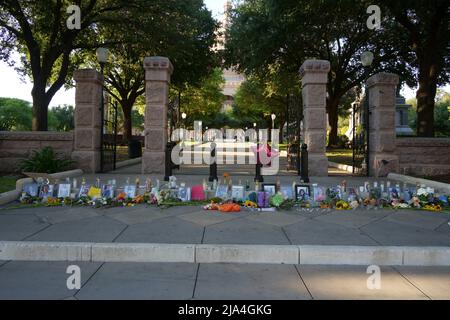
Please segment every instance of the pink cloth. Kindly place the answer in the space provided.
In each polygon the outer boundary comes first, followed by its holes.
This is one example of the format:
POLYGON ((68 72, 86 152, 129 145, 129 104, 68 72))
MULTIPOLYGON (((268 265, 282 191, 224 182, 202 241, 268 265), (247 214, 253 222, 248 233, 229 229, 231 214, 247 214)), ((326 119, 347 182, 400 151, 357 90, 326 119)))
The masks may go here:
POLYGON ((279 156, 280 154, 278 150, 271 148, 268 143, 261 145, 259 145, 259 149, 256 145, 251 147, 252 152, 254 153, 255 157, 259 154, 259 163, 263 162, 263 165, 270 166, 271 164, 271 159, 273 159, 279 156))
POLYGON ((193 186, 191 190, 191 199, 194 201, 201 201, 205 200, 205 194, 203 188, 203 186, 193 186))

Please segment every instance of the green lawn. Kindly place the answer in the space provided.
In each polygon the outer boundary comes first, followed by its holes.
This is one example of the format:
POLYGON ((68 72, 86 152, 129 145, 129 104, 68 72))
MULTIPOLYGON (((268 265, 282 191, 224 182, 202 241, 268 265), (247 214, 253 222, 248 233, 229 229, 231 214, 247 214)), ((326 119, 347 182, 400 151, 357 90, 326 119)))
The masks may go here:
POLYGON ((351 166, 352 164, 353 153, 352 149, 330 149, 326 152, 329 161, 342 164, 349 165, 351 166))
POLYGON ((16 184, 16 182, 18 178, 13 176, 3 176, 5 177, 0 177, 0 193, 15 190, 16 184))

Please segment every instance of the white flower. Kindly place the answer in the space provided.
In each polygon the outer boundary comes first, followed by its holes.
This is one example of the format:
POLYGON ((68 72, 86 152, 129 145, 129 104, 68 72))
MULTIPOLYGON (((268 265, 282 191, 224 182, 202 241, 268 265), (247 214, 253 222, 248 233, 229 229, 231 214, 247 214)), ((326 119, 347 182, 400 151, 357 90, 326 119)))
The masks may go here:
POLYGON ((428 196, 427 190, 424 188, 419 188, 417 191, 417 195, 419 196, 423 195, 428 196))

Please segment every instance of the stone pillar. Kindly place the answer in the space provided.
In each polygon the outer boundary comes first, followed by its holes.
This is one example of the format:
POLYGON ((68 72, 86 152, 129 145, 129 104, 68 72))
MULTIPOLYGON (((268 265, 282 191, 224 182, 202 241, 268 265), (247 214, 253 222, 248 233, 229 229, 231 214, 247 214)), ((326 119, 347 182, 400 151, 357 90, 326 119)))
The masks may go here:
POLYGON ((369 167, 371 176, 381 177, 386 175, 391 172, 398 172, 399 164, 399 160, 396 154, 396 125, 395 121, 396 113, 396 87, 400 81, 398 75, 387 73, 379 73, 367 79, 367 87, 369 91, 369 167))
POLYGON ((326 141, 327 127, 326 104, 326 87, 328 80, 328 74, 330 70, 330 65, 329 61, 321 60, 306 60, 300 68, 300 76, 302 83, 303 109, 303 131, 302 135, 308 147, 309 154, 308 163, 310 176, 328 176, 328 160, 326 156, 326 141))
POLYGON ((169 97, 168 99, 170 79, 173 71, 173 67, 169 59, 165 57, 147 57, 144 61, 145 74, 146 96, 145 125, 145 148, 142 161, 142 172, 146 174, 164 174, 165 164, 165 149, 168 139, 168 121, 167 116, 169 97))
POLYGON ((103 78, 101 74, 95 70, 91 69, 84 69, 74 71, 74 79, 76 83, 75 110, 74 148, 72 155, 72 159, 76 162, 78 168, 82 169, 86 173, 95 173, 100 171, 101 151, 100 139, 101 131, 101 99, 103 82, 103 78))

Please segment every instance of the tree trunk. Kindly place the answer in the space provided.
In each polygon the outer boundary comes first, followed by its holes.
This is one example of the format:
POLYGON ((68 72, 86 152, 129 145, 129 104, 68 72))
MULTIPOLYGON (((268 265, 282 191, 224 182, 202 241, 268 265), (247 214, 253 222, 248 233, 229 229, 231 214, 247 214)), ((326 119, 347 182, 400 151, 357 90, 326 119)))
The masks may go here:
POLYGON ((127 142, 131 141, 132 137, 132 116, 131 118, 132 110, 132 104, 126 103, 122 103, 122 108, 124 115, 124 138, 125 142, 127 142))
POLYGON ((279 139, 279 143, 282 144, 283 144, 284 139, 283 138, 283 131, 284 127, 284 123, 283 121, 281 125, 280 123, 279 139))
POLYGON ((35 82, 33 86, 32 93, 33 100, 32 119, 32 131, 48 131, 48 106, 50 102, 46 94, 45 89, 45 85, 35 82))
POLYGON ((434 110, 436 93, 437 91, 436 66, 431 65, 421 67, 419 71, 419 87, 416 94, 417 102, 417 135, 423 137, 434 137, 434 110))
POLYGON ((330 127, 329 140, 328 146, 330 147, 334 147, 338 145, 338 111, 339 99, 332 99, 328 101, 327 100, 328 108, 328 123, 330 127))

